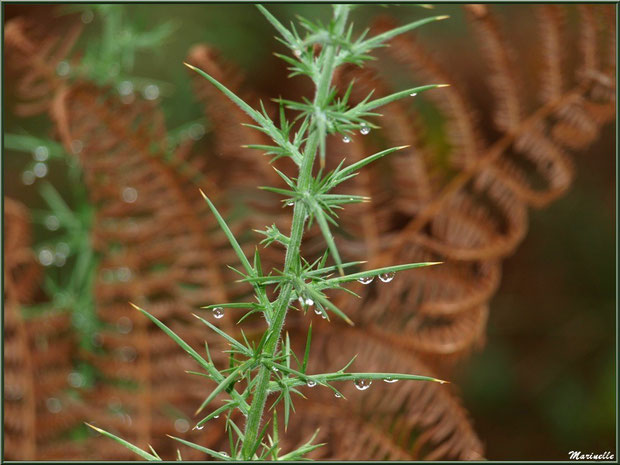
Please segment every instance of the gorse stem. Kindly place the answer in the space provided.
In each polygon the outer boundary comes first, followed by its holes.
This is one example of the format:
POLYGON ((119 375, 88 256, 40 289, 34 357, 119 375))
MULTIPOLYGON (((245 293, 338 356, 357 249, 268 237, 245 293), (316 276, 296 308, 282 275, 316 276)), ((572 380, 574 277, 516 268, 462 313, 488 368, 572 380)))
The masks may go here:
MULTIPOLYGON (((335 57, 338 48, 334 45, 327 45, 322 52, 323 64, 319 72, 319 80, 316 86, 314 102, 314 112, 311 116, 311 123, 309 127, 310 136, 305 148, 297 182, 297 190, 302 193, 308 192, 312 179, 312 170, 321 136, 319 127, 322 123, 321 117, 326 106, 335 66, 335 57)), ((241 452, 243 460, 250 460, 257 441, 271 374, 270 368, 264 365, 260 368, 259 377, 246 424, 244 445, 241 452)), ((296 202, 294 208, 290 239, 285 258, 284 273, 292 273, 300 260, 300 248, 308 211, 308 207, 305 202, 296 202)), ((268 330, 267 342, 263 351, 270 356, 274 356, 288 309, 293 286, 289 283, 284 286, 278 296, 276 304, 276 315, 268 330)), ((340 36, 344 29, 349 11, 349 5, 335 5, 334 10, 333 22, 335 26, 335 35, 340 36)))
MULTIPOLYGON (((224 308, 250 308, 240 321, 254 313, 262 313, 268 325, 258 344, 248 341, 243 333, 244 343, 202 318, 197 318, 230 345, 230 363, 227 369, 217 369, 206 346, 207 360, 154 316, 136 306, 195 360, 204 372, 188 372, 211 379, 218 384, 198 409, 197 413, 225 392, 230 398, 199 421, 195 427, 200 428, 208 421, 224 413, 230 438, 230 456, 178 438, 174 439, 221 460, 298 460, 321 445, 313 443, 314 437, 297 449, 280 456, 278 422, 275 410, 272 422, 273 434, 266 435, 266 425, 262 426, 268 394, 278 394, 271 408, 283 403, 285 431, 288 425, 293 394, 302 395, 296 388, 302 385, 327 387, 343 398, 333 382, 354 381, 358 389, 366 390, 373 379, 445 382, 434 378, 409 374, 347 372, 355 357, 344 368, 332 373, 307 374, 312 331, 310 326, 302 362, 292 350, 288 334, 284 344, 279 344, 287 313, 296 299, 300 301, 302 311, 313 305, 325 320, 332 314, 354 324, 325 294, 325 290, 345 290, 344 284, 357 280, 367 285, 377 275, 382 282, 392 281, 394 273, 437 264, 433 262, 403 264, 345 274, 345 269, 358 268, 363 262, 343 263, 329 226, 337 225, 335 211, 346 204, 367 201, 366 197, 329 193, 333 188, 357 175, 359 169, 404 147, 386 149, 347 166, 342 162, 334 169, 325 173, 326 138, 328 134, 349 134, 376 126, 367 119, 378 116, 373 110, 392 101, 442 86, 428 85, 402 91, 372 101, 370 95, 353 107, 348 102, 352 83, 340 99, 332 81, 336 68, 347 63, 360 65, 370 58, 368 53, 396 35, 445 17, 427 18, 367 39, 368 30, 354 40, 351 27, 347 25, 351 5, 334 5, 331 22, 325 26, 300 19, 307 37, 301 38, 295 28, 287 29, 262 6, 257 6, 282 36, 282 42, 292 51, 295 58, 280 56, 291 65, 292 74, 305 75, 312 80, 315 90, 313 101, 295 102, 280 99, 280 128, 269 116, 264 107, 257 111, 204 71, 187 65, 210 82, 249 115, 256 124, 250 126, 266 134, 275 145, 252 146, 275 158, 288 157, 297 165, 297 178, 290 178, 276 169, 290 190, 272 187, 263 189, 290 197, 284 201, 294 204, 290 236, 286 237, 274 226, 258 232, 266 237, 262 242, 266 246, 277 241, 286 247, 284 270, 264 274, 258 248, 251 263, 215 205, 201 192, 242 265, 242 281, 252 283, 256 302, 228 302, 204 307, 221 313, 224 308), (322 258, 310 263, 300 255, 304 230, 315 218, 328 248, 322 258), (236 425, 231 414, 236 409, 247 417, 244 432, 236 425), (296 111, 299 117, 293 122, 286 121, 286 110, 296 111), (316 176, 312 173, 318 153, 322 168, 316 176), (270 302, 267 288, 275 285, 276 299, 270 302), (238 381, 246 381, 243 391, 235 387, 238 381), (326 265, 329 257, 333 260, 333 265, 326 265), (291 367, 292 361, 297 362, 297 368, 291 367), (293 126, 298 131, 292 136, 293 126)), ((159 460, 158 456, 131 446, 134 452, 150 460, 159 460)), ((125 441, 106 432, 105 434, 126 445, 125 441)))

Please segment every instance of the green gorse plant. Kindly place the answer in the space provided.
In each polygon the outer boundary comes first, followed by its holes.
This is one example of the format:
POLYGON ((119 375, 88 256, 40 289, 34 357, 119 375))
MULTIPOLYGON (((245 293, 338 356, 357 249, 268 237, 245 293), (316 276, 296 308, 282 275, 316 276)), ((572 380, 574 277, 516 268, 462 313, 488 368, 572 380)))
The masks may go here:
MULTIPOLYGON (((301 102, 278 99, 280 124, 272 120, 262 103, 260 111, 251 107, 222 84, 200 69, 187 65, 214 85, 252 118, 253 128, 266 134, 274 145, 252 145, 275 159, 289 156, 298 168, 297 177, 290 177, 276 170, 287 185, 286 189, 262 187, 285 197, 283 202, 294 206, 291 230, 288 237, 273 225, 258 233, 265 236, 262 245, 281 243, 287 249, 283 269, 264 272, 258 247, 251 262, 214 204, 200 191, 241 262, 241 269, 233 269, 253 288, 255 301, 221 303, 205 307, 218 319, 226 309, 247 309, 239 322, 253 314, 263 314, 268 326, 258 342, 248 340, 242 330, 240 340, 228 334, 201 316, 195 315, 198 320, 230 344, 230 366, 226 369, 217 369, 205 344, 205 358, 155 317, 143 309, 133 305, 179 344, 204 371, 191 374, 211 378, 218 384, 198 409, 198 414, 220 394, 227 393, 229 398, 220 406, 198 421, 195 428, 201 429, 209 420, 225 413, 230 442, 230 453, 215 451, 179 438, 172 438, 220 460, 298 460, 321 445, 313 443, 316 435, 296 450, 282 454, 279 445, 280 432, 275 407, 282 404, 285 430, 293 407, 292 394, 303 395, 298 389, 301 385, 326 387, 342 398, 334 382, 353 381, 358 389, 365 391, 375 379, 445 382, 431 377, 399 373, 360 373, 347 371, 355 357, 343 369, 330 373, 307 373, 313 331, 310 325, 304 354, 299 356, 293 352, 288 335, 282 335, 286 314, 298 300, 304 312, 312 307, 328 321, 334 314, 352 325, 352 321, 326 296, 326 291, 340 290, 354 294, 344 286, 356 280, 368 285, 377 275, 384 283, 392 280, 396 272, 438 264, 434 262, 403 264, 346 274, 348 270, 358 268, 363 262, 342 262, 331 231, 337 224, 336 211, 347 204, 368 201, 366 197, 330 193, 334 187, 355 176, 366 165, 405 147, 388 148, 347 166, 343 161, 332 171, 325 170, 326 139, 329 134, 341 134, 346 142, 356 130, 365 133, 376 127, 369 119, 380 115, 375 111, 385 104, 442 86, 437 84, 407 89, 382 98, 372 99, 372 93, 355 106, 349 103, 353 82, 341 96, 332 83, 335 69, 350 62, 360 66, 371 57, 370 52, 395 36, 446 17, 438 16, 423 19, 372 37, 365 31, 355 39, 348 19, 352 5, 333 5, 333 19, 326 25, 299 19, 305 32, 303 37, 292 24, 288 29, 262 6, 257 7, 282 37, 278 39, 292 52, 292 56, 278 55, 290 65, 291 75, 304 75, 311 79, 315 87, 314 99, 301 102), (310 263, 300 255, 303 233, 316 220, 328 247, 322 258, 310 263), (269 394, 278 394, 272 406, 274 414, 272 421, 262 424, 269 394), (232 420, 235 409, 247 417, 244 430, 232 420), (294 121, 287 120, 287 110, 298 113, 294 121), (318 170, 313 170, 318 155, 320 161, 318 170), (270 422, 272 432, 266 433, 270 422)), ((116 440, 147 460, 161 460, 155 451, 147 452, 103 430, 92 428, 116 440)))

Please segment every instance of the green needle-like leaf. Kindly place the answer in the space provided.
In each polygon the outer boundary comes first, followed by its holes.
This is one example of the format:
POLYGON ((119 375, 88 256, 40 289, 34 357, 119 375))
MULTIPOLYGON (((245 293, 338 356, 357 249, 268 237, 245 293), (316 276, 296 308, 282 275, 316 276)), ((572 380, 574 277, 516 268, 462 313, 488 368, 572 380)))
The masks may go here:
MULTIPOLYGON (((206 361, 190 346, 181 338, 163 323, 151 314, 132 303, 130 305, 148 317, 152 321, 170 337, 205 369, 216 382, 221 382, 224 378, 212 363, 206 361)), ((242 397, 234 389, 231 393, 231 395, 239 404, 241 410, 245 412, 250 408, 242 397)))
POLYGON ((227 455, 221 453, 205 447, 199 445, 170 435, 165 435, 188 446, 195 449, 205 453, 217 459, 227 461, 234 460, 227 455))
POLYGON ((238 367, 229 375, 222 381, 218 385, 203 402, 200 406, 196 411, 195 414, 199 413, 221 392, 227 389, 239 374, 241 372, 250 366, 255 361, 251 360, 244 363, 238 367))
POLYGON ((416 263, 390 266, 372 270, 365 271, 344 276, 336 277, 325 280, 324 285, 329 288, 334 284, 353 281, 363 278, 372 277, 382 274, 393 273, 410 269, 431 266, 440 264, 444 262, 424 262, 420 263, 416 263))
POLYGON ((149 461, 162 461, 159 457, 151 454, 139 448, 125 440, 119 437, 104 430, 94 426, 88 423, 84 423, 89 427, 103 435, 121 444, 127 448, 141 457, 149 461))
POLYGON ((436 84, 432 85, 426 85, 396 92, 388 96, 384 97, 361 104, 348 111, 352 114, 364 114, 400 99, 411 96, 413 94, 418 94, 427 90, 428 90, 450 86, 447 84, 436 84))
POLYGON ((317 203, 313 203, 313 212, 317 221, 317 222, 329 249, 336 264, 338 270, 340 274, 344 274, 342 266, 342 262, 338 251, 329 227, 327 220, 323 211, 317 203))
POLYGON ((216 218, 221 228, 224 232, 228 239, 235 252, 245 269, 248 274, 253 275, 253 268, 243 252, 239 244, 227 224, 214 205, 202 190, 200 189, 201 194, 207 203, 212 212, 216 218))
POLYGON ((234 347, 242 353, 246 355, 251 356, 253 351, 250 348, 246 347, 234 338, 229 335, 216 326, 199 316, 195 314, 191 314, 196 318, 212 330, 225 339, 234 347))

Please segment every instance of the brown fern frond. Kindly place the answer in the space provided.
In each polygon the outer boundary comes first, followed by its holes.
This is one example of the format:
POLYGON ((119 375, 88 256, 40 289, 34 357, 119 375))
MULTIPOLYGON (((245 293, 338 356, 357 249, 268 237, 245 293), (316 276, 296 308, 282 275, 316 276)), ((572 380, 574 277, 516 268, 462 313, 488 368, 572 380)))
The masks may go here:
POLYGON ((20 306, 31 302, 39 284, 40 270, 30 246, 30 227, 28 213, 24 206, 9 198, 4 198, 4 275, 5 279, 4 300, 4 438, 5 442, 4 457, 13 460, 32 460, 43 456, 40 449, 50 440, 57 441, 62 434, 76 425, 82 407, 65 394, 68 387, 67 378, 72 369, 72 356, 76 351, 76 342, 71 333, 70 316, 66 313, 44 314, 26 318, 22 315, 20 306))
MULTIPOLYGON (((328 444, 314 452, 313 459, 354 460, 363 457, 368 460, 427 460, 439 459, 468 460, 482 457, 482 447, 460 402, 446 387, 435 383, 410 382, 386 383, 376 379, 369 390, 360 393, 351 382, 337 386, 347 399, 336 398, 330 390, 317 387, 305 389, 308 400, 299 401, 296 407, 300 412, 292 418, 289 441, 295 439, 300 442, 307 438, 319 426, 321 431, 317 440, 328 444)), ((402 371, 428 374, 433 373, 407 349, 395 347, 391 341, 378 338, 366 329, 346 329, 318 324, 313 339, 314 349, 319 355, 309 366, 311 372, 327 369, 337 369, 347 363, 351 353, 355 353, 363 363, 358 366, 359 371, 402 371)))
MULTIPOLYGON (((132 425, 118 425, 121 435, 142 445, 149 443, 166 453, 164 432, 173 434, 172 422, 160 409, 177 398, 180 390, 185 394, 178 408, 188 413, 200 402, 205 391, 203 381, 183 372, 193 368, 193 363, 151 323, 128 306, 128 300, 140 303, 193 345, 198 346, 206 339, 216 352, 220 341, 204 331, 192 331, 196 324, 191 314, 200 305, 233 300, 239 289, 231 285, 237 277, 223 265, 231 256, 221 251, 229 246, 194 183, 164 161, 165 131, 160 113, 148 102, 138 100, 128 105, 105 91, 85 84, 75 86, 58 100, 53 113, 66 147, 70 149, 78 141, 81 149, 77 154, 83 167, 89 191, 97 209, 93 241, 102 256, 96 289, 97 312, 103 321, 110 324, 111 329, 102 333, 102 345, 110 357, 94 361, 104 374, 112 379, 133 380, 141 391, 124 407, 131 412, 132 425)), ((234 332, 233 315, 229 314, 221 322, 228 332, 234 332)), ((209 195, 222 205, 213 185, 202 185, 209 195)))
MULTIPOLYGON (((431 254, 433 258, 466 267, 468 263, 477 264, 477 269, 494 269, 500 259, 512 253, 524 236, 527 225, 526 206, 543 206, 563 193, 572 182, 572 164, 565 150, 569 143, 566 125, 570 125, 575 139, 591 142, 598 133, 598 128, 613 115, 614 99, 603 103, 589 100, 592 87, 601 83, 592 79, 581 80, 576 88, 553 93, 550 89, 559 82, 560 64, 564 61, 557 53, 558 19, 550 18, 548 9, 543 11, 543 21, 553 22, 543 52, 545 65, 541 77, 544 82, 543 105, 526 116, 519 105, 518 88, 510 84, 517 79, 497 23, 486 6, 468 6, 473 12, 473 24, 482 31, 489 57, 491 88, 498 94, 496 114, 500 129, 506 132, 495 141, 483 145, 469 144, 464 147, 477 147, 478 153, 470 152, 465 158, 473 161, 418 208, 396 238, 386 244, 385 251, 375 264, 393 262, 394 258, 412 257, 411 250, 414 246, 423 248, 417 258, 431 254), (600 108, 596 121, 588 116, 592 104, 600 108)), ((434 290, 432 294, 414 290, 419 285, 413 279, 402 285, 412 297, 408 310, 421 315, 419 319, 429 318, 429 312, 420 312, 420 308, 439 309, 444 306, 433 302, 438 297, 451 308, 453 317, 459 313, 456 309, 472 311, 485 303, 484 299, 463 299, 463 305, 458 305, 462 295, 449 296, 455 280, 444 285, 445 291, 434 290)), ((429 98, 441 101, 440 107, 452 129, 447 130, 450 140, 477 140, 468 108, 458 96, 457 85, 444 92, 429 93, 429 98)), ((420 68, 420 74, 437 78, 446 75, 436 62, 430 60, 419 44, 407 37, 399 37, 388 50, 393 58, 414 70, 420 68)), ((591 45, 582 47, 584 59, 578 75, 584 75, 583 69, 598 70, 591 45)), ((497 285, 499 272, 495 271, 487 285, 479 286, 485 299, 490 297, 497 285)), ((585 30, 581 38, 593 37, 587 12, 585 30)), ((454 152, 463 152, 464 145, 459 143, 451 147, 454 152)), ((481 279, 471 267, 470 282, 481 279)), ((385 302, 387 295, 379 295, 377 301, 385 302)), ((413 327, 427 327, 426 323, 419 322, 413 327)), ((423 174, 421 182, 427 182, 428 176, 423 174)), ((484 318, 473 321, 485 322, 484 318)), ((592 12, 590 6, 584 11, 592 12)))
MULTIPOLYGON (((261 179, 269 185, 281 182, 260 151, 244 147, 250 145, 269 145, 271 142, 266 136, 255 129, 245 126, 254 122, 242 110, 203 78, 194 72, 190 72, 195 93, 199 101, 204 105, 205 113, 213 128, 214 140, 214 159, 218 160, 217 166, 225 167, 227 175, 221 177, 220 181, 239 186, 247 185, 248 175, 252 180, 261 179), (241 179, 234 179, 237 175, 241 179)), ((242 90, 243 72, 231 63, 224 61, 218 52, 209 46, 200 44, 193 47, 188 54, 187 62, 208 73, 220 82, 226 83, 226 87, 250 103, 258 99, 255 95, 242 90)))
MULTIPOLYGON (((65 84, 66 78, 57 73, 58 65, 67 58, 81 32, 81 26, 77 23, 68 23, 64 21, 46 27, 30 22, 26 19, 19 17, 7 22, 4 31, 8 69, 20 75, 16 89, 22 100, 15 108, 15 112, 21 116, 30 116, 42 113, 48 110, 56 94, 65 84)), ((67 62, 66 67, 72 66, 67 62)))

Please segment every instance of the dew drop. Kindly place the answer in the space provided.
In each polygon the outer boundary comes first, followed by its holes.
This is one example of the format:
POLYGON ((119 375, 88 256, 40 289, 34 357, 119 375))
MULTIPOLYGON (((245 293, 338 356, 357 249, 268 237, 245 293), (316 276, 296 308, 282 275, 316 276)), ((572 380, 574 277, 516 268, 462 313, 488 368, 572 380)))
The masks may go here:
POLYGON ((33 170, 36 177, 42 178, 46 176, 48 172, 48 168, 46 163, 40 162, 39 162, 34 165, 33 170))
POLYGON ((159 87, 157 85, 153 84, 149 84, 144 88, 143 93, 145 99, 150 100, 154 100, 158 98, 160 93, 159 87))
POLYGON ((374 278, 374 276, 368 276, 366 277, 362 277, 358 279, 359 282, 365 285, 367 285, 373 282, 374 278))
POLYGON ((132 82, 127 80, 123 80, 118 86, 118 91, 121 96, 128 96, 132 94, 134 90, 134 86, 132 82))
POLYGON ((84 376, 81 374, 77 372, 71 372, 68 376, 67 378, 68 382, 71 386, 75 388, 79 388, 83 386, 84 384, 84 376))
POLYGON ((93 21, 94 17, 94 15, 93 11, 89 10, 85 11, 84 11, 81 16, 81 20, 84 24, 88 24, 93 21))
POLYGON ((74 154, 78 154, 82 152, 83 148, 83 143, 81 140, 75 139, 77 140, 73 140, 71 144, 71 150, 73 153, 74 154))
POLYGON ((273 372, 277 372, 275 373, 279 372, 279 369, 277 367, 273 366, 271 368, 273 372))
POLYGON ((116 276, 119 281, 124 282, 128 282, 131 278, 132 274, 130 269, 127 267, 121 267, 116 270, 116 276))
POLYGON ((363 135, 368 135, 370 131, 370 128, 366 125, 365 124, 361 126, 360 133, 363 135))
POLYGON ((414 92, 409 95, 412 97, 414 97, 418 95, 416 94, 418 93, 414 92))
POLYGON ((122 334, 128 334, 132 331, 133 327, 133 323, 132 323, 131 319, 125 316, 122 316, 117 320, 116 325, 117 331, 122 334))
POLYGON ((22 389, 18 386, 12 385, 10 385, 5 387, 4 396, 5 399, 11 401, 17 401, 23 398, 23 393, 22 389))
POLYGON ((52 397, 51 397, 46 400, 46 406, 48 410, 52 413, 58 413, 62 410, 62 406, 61 402, 58 398, 52 397))
POLYGON ((310 298, 306 298, 305 301, 305 305, 308 306, 312 306, 314 305, 314 301, 310 298))
POLYGON ((387 273, 383 273, 379 275, 379 279, 383 282, 385 283, 389 282, 393 280, 395 276, 395 273, 393 272, 389 272, 387 273))
POLYGON ((286 204, 286 206, 293 206, 294 204, 294 202, 292 201, 287 201, 286 204))
POLYGON ((191 139, 195 140, 199 140, 203 137, 205 133, 205 129, 203 124, 195 123, 189 128, 188 133, 191 139))
POLYGON ((132 203, 136 201, 138 197, 138 192, 135 188, 131 187, 125 187, 122 191, 121 195, 124 202, 128 203, 132 203))
POLYGON ((394 379, 390 377, 388 377, 382 380, 387 383, 394 383, 398 382, 398 379, 394 379))
POLYGON ((342 140, 342 141, 344 141, 342 142, 347 144, 351 142, 351 138, 348 136, 344 136, 342 140))
POLYGON ((54 255, 52 251, 48 248, 44 248, 39 251, 38 258, 40 263, 44 266, 48 266, 52 264, 54 260, 54 255))
POLYGON ((49 151, 47 147, 45 146, 39 146, 37 147, 36 147, 33 153, 34 159, 38 161, 45 161, 48 159, 49 155, 49 151))
POLYGON ((327 319, 327 315, 326 313, 322 313, 321 315, 323 319, 327 319))
POLYGON ((293 53, 297 58, 300 58, 302 55, 302 51, 299 49, 295 49, 294 48, 293 53))
POLYGON ((316 386, 317 382, 311 379, 308 379, 307 384, 307 386, 311 388, 315 386, 316 386))
POLYGON ((67 76, 69 73, 71 69, 70 64, 66 61, 63 61, 59 62, 56 68, 56 72, 58 76, 67 76))
POLYGON ((220 451, 219 454, 225 457, 229 457, 229 455, 225 452, 224 451, 220 451))
POLYGON ((56 245, 56 253, 68 256, 70 252, 70 248, 68 244, 65 242, 58 242, 56 245))
POLYGON ((126 346, 120 349, 120 358, 123 362, 130 363, 134 361, 137 357, 137 353, 136 349, 130 346, 126 346))
POLYGON ((59 229, 60 223, 58 219, 55 215, 50 215, 45 218, 45 219, 44 223, 46 228, 51 231, 55 231, 59 229))
POLYGON ((318 308, 315 308, 314 310, 315 314, 320 315, 322 315, 322 311, 318 308))
POLYGON ((66 261, 66 257, 65 255, 56 253, 54 257, 54 265, 58 267, 61 267, 65 265, 66 261))
POLYGON ((34 173, 29 170, 27 170, 22 173, 22 181, 24 185, 32 185, 35 181, 36 177, 34 173))
POLYGON ((372 381, 371 380, 363 379, 358 379, 354 381, 354 384, 357 389, 361 391, 368 389, 372 383, 372 381))
POLYGON ((179 432, 183 433, 188 431, 190 426, 188 421, 182 418, 180 418, 174 421, 174 428, 179 432))
POLYGON ((439 384, 447 384, 450 382, 443 380, 439 380, 439 384))
POLYGON ((200 430, 204 429, 204 425, 198 426, 198 425, 193 428, 195 430, 200 430))
POLYGON ((224 309, 221 307, 216 307, 214 308, 213 309, 213 316, 217 319, 219 319, 223 317, 224 315, 224 309))
POLYGON ((336 398, 340 398, 343 396, 337 392, 334 394, 336 398))
POLYGON ((220 417, 219 413, 218 415, 216 415, 212 418, 217 419, 220 417))

